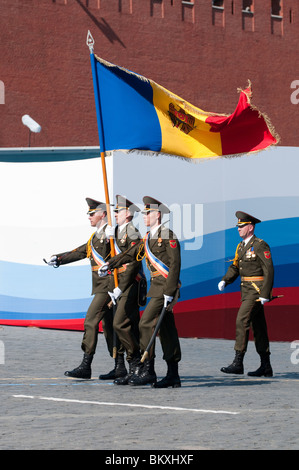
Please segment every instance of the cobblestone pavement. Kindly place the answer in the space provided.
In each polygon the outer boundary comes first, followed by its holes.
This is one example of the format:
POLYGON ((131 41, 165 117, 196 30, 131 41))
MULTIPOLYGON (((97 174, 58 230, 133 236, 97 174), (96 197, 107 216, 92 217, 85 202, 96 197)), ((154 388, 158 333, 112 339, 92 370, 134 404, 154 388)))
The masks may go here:
MULTIPOLYGON (((0 450, 107 450, 120 451, 165 450, 191 453, 202 450, 299 450, 299 366, 295 350, 291 348, 291 343, 271 343, 271 360, 274 371, 273 378, 251 378, 246 375, 249 370, 255 370, 259 365, 259 358, 251 341, 245 359, 245 374, 241 376, 220 373, 220 367, 228 365, 233 360, 233 341, 204 339, 180 339, 183 357, 179 367, 183 387, 176 389, 153 389, 149 386, 140 387, 116 386, 111 382, 98 380, 99 373, 105 373, 113 368, 113 361, 108 355, 103 334, 99 338, 98 347, 93 363, 93 375, 91 380, 75 380, 64 377, 64 371, 80 364, 82 358, 81 345, 82 332, 0 326, 0 385, 1 389, 0 450)), ((166 369, 158 340, 157 345, 156 372, 159 377, 165 376, 166 369)))

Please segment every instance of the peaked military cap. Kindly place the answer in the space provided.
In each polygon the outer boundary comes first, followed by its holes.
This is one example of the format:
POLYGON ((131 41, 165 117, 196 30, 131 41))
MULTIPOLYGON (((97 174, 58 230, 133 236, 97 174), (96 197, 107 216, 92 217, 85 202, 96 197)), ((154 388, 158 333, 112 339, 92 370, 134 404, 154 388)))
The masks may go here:
POLYGON ((153 210, 161 212, 163 214, 168 214, 170 211, 168 207, 159 201, 149 196, 145 196, 143 199, 143 202, 145 206, 142 212, 142 214, 147 214, 148 212, 153 210))
POLYGON ((237 211, 236 214, 235 214, 238 219, 237 227, 241 227, 248 224, 252 224, 254 225, 261 222, 262 221, 246 213, 241 211, 237 211))
POLYGON ((133 203, 124 196, 120 195, 116 195, 116 206, 114 210, 114 212, 117 212, 123 209, 128 209, 133 215, 136 210, 136 212, 140 211, 139 207, 133 203))
POLYGON ((98 210, 106 210, 106 204, 102 202, 90 198, 86 198, 86 201, 89 207, 88 214, 92 213, 98 210))

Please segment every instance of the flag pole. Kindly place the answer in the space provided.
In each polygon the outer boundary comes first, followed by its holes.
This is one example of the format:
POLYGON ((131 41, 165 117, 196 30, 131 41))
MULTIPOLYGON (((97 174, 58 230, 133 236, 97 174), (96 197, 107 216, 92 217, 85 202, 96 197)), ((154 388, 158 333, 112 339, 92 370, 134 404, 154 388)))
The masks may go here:
MULTIPOLYGON (((98 85, 96 65, 93 48, 94 44, 94 40, 89 30, 88 32, 86 43, 89 48, 92 72, 94 91, 96 109, 98 128, 99 139, 100 145, 100 153, 102 168, 104 186, 106 207, 107 216, 108 224, 112 227, 112 223, 110 207, 110 201, 108 187, 108 183, 106 167, 105 155, 106 153, 105 148, 105 144, 103 126, 102 115, 100 103, 100 94, 98 85)), ((117 340, 115 332, 113 334, 113 358, 116 358, 117 354, 117 340)), ((115 248, 113 238, 110 238, 111 257, 115 256, 115 248)), ((114 283, 115 287, 118 287, 118 282, 117 269, 114 269, 114 283)), ((115 314, 116 307, 113 303, 113 317, 115 314)))
MULTIPOLYGON (((94 40, 89 30, 88 32, 86 43, 89 48, 90 52, 90 56, 92 72, 94 91, 98 128, 100 147, 100 152, 102 167, 105 196, 105 198, 107 215, 108 223, 111 227, 112 224, 108 186, 107 172, 106 170, 105 153, 106 155, 105 146, 103 126, 102 115, 100 103, 100 94, 98 85, 96 65, 95 60, 93 48, 94 44, 94 40)), ((115 249, 112 237, 110 238, 111 252, 111 256, 115 256, 115 249)), ((117 274, 117 270, 113 270, 116 275, 114 277, 116 282, 114 287, 118 286, 117 274)))

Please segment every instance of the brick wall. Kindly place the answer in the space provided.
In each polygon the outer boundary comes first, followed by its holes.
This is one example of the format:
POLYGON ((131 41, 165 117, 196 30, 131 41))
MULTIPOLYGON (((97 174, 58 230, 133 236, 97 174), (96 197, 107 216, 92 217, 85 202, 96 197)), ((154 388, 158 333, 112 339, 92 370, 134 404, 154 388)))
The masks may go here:
POLYGON ((31 146, 98 145, 98 139, 89 53, 86 43, 87 30, 90 30, 95 40, 95 53, 111 62, 121 65, 154 80, 199 107, 208 111, 231 113, 238 102, 237 88, 246 86, 248 78, 253 82, 253 103, 268 114, 281 138, 281 145, 299 146, 297 126, 299 106, 291 102, 292 84, 299 78, 297 46, 299 42, 299 1, 283 0, 282 18, 271 16, 271 0, 253 0, 252 12, 242 13, 242 0, 224 0, 222 8, 213 8, 211 0, 195 0, 191 2, 175 0, 1 0, 0 61, 0 80, 4 83, 5 97, 0 102, 0 147, 28 146, 28 131, 21 122, 22 115, 28 114, 42 125, 42 133, 31 136, 31 146))

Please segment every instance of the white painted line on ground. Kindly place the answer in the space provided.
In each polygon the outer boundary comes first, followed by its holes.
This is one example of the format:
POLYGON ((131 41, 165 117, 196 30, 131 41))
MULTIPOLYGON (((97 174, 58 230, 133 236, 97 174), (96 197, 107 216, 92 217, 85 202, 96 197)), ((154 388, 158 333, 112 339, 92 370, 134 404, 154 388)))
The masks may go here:
POLYGON ((44 400, 60 402, 73 403, 88 404, 92 404, 102 406, 117 406, 138 408, 155 409, 174 411, 178 411, 193 412, 204 413, 223 414, 236 415, 240 412, 236 412, 221 410, 213 410, 195 409, 179 407, 175 407, 152 405, 125 403, 103 402, 71 399, 59 398, 38 396, 28 395, 13 395, 14 398, 24 398, 44 400))

